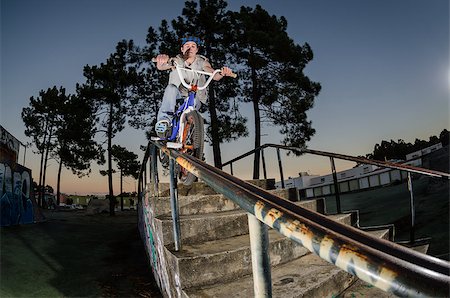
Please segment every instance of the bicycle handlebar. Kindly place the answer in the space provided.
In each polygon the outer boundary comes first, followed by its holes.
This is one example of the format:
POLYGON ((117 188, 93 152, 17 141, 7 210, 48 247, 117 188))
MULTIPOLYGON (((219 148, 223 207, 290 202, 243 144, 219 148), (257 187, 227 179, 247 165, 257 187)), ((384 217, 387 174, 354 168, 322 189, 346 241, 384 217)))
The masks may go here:
MULTIPOLYGON (((212 80, 213 78, 216 74, 221 72, 221 70, 219 69, 215 69, 213 73, 206 72, 204 71, 196 70, 185 68, 178 66, 174 58, 170 58, 168 62, 172 62, 177 70, 177 72, 184 87, 189 88, 187 89, 192 88, 185 81, 181 73, 181 70, 188 71, 199 74, 201 74, 209 76, 209 77, 204 86, 198 87, 197 86, 197 90, 202 90, 206 88, 212 80)), ((237 78, 237 74, 233 73, 232 72, 229 76, 233 78, 237 78)), ((157 62, 156 58, 152 58, 152 62, 157 62)))

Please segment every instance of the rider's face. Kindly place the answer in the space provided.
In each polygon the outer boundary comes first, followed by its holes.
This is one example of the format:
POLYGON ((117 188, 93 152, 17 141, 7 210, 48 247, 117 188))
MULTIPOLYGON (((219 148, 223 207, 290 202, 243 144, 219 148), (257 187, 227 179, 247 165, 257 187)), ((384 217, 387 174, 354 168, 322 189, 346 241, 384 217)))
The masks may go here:
POLYGON ((193 57, 197 54, 198 50, 197 44, 195 42, 189 41, 188 41, 181 47, 181 51, 183 54, 184 55, 189 57, 193 57))

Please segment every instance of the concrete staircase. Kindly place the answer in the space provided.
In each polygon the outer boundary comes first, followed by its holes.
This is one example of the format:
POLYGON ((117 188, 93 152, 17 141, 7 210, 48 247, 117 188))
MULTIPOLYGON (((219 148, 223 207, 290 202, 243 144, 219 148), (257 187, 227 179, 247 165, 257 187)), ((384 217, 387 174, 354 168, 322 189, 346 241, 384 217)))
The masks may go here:
MULTIPOLYGON (((174 250, 172 224, 168 184, 159 184, 159 197, 146 197, 147 209, 151 208, 149 217, 152 236, 155 248, 153 252, 153 271, 160 284, 161 290, 166 296, 179 297, 253 297, 253 286, 250 244, 248 232, 247 214, 231 201, 201 183, 195 183, 192 187, 187 188, 179 184, 178 195, 182 249, 178 252, 174 250)), ((356 280, 353 276, 322 260, 300 245, 283 236, 274 230, 269 230, 270 248, 270 257, 272 268, 273 297, 335 297, 340 294, 350 297, 364 289, 365 296, 389 297, 385 293, 356 280)), ((324 200, 315 200, 295 202, 297 205, 325 214, 324 200)), ((334 220, 351 226, 357 223, 357 213, 356 212, 328 216, 334 220)), ((273 188, 273 180, 264 181, 258 180, 250 182, 266 189, 273 188)), ((292 200, 296 199, 289 191, 271 190, 275 195, 292 200)), ((367 232, 376 237, 388 239, 389 229, 367 232)))

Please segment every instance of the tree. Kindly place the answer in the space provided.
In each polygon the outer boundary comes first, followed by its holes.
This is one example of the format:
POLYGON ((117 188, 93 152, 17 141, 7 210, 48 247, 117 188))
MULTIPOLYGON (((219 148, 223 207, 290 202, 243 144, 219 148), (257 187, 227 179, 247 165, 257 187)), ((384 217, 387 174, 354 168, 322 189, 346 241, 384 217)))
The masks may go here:
POLYGON ((117 145, 112 145, 112 155, 113 159, 117 164, 117 166, 120 171, 120 185, 121 207, 122 212, 123 210, 123 177, 131 176, 135 179, 138 179, 140 168, 140 164, 138 161, 138 156, 134 153, 121 146, 117 145))
MULTIPOLYGON (((207 42, 200 54, 208 57, 212 65, 218 67, 226 64, 230 57, 227 50, 230 40, 227 36, 230 19, 226 11, 226 2, 221 0, 202 0, 197 2, 193 1, 187 1, 180 17, 171 21, 173 31, 164 19, 157 31, 150 26, 147 38, 147 45, 142 54, 144 60, 150 63, 147 73, 151 75, 146 82, 154 88, 143 91, 146 95, 138 97, 148 99, 147 107, 152 104, 151 108, 145 109, 150 117, 156 118, 156 114, 162 97, 162 92, 168 81, 168 72, 150 71, 150 68, 156 69, 150 61, 158 53, 165 53, 171 56, 177 55, 180 50, 180 37, 188 35, 199 36, 207 42), (156 110, 153 104, 157 103, 156 110), (155 92, 159 89, 160 93, 155 92)), ((220 143, 247 135, 245 124, 246 120, 239 112, 237 102, 233 100, 236 95, 237 83, 230 80, 222 80, 209 86, 209 96, 207 106, 209 117, 207 128, 207 138, 213 147, 214 163, 216 167, 221 168, 222 164, 221 160, 220 143)), ((148 118, 145 127, 152 127, 156 121, 148 118)))
POLYGON ((133 42, 124 40, 117 44, 115 53, 111 54, 107 61, 99 66, 84 66, 84 75, 87 80, 85 84, 77 86, 78 94, 87 100, 93 100, 96 106, 97 119, 106 138, 107 148, 107 166, 108 184, 110 204, 110 215, 114 215, 114 198, 112 174, 113 174, 112 163, 112 141, 116 134, 124 129, 127 111, 127 105, 133 93, 132 90, 137 81, 137 72, 136 68, 133 64, 137 61, 136 48, 133 42))
POLYGON ((449 141, 450 133, 447 129, 445 129, 440 133, 439 138, 439 139, 443 146, 445 146, 449 145, 449 141))
MULTIPOLYGON (((234 42, 229 32, 232 21, 231 15, 226 9, 227 3, 222 0, 200 0, 198 6, 195 1, 187 1, 180 17, 172 21, 172 25, 178 36, 195 35, 201 36, 205 40, 205 44, 202 50, 203 54, 208 58, 213 66, 217 67, 234 64, 234 57, 229 52, 230 43, 234 42)), ((246 128, 246 119, 239 113, 238 104, 234 99, 237 95, 238 81, 228 79, 217 82, 209 87, 208 100, 209 124, 207 128, 207 137, 213 147, 214 163, 215 167, 222 168, 220 144, 240 137, 249 135, 246 128)))
POLYGON ((94 121, 91 106, 72 95, 66 95, 65 90, 62 86, 57 90, 56 86, 46 91, 41 91, 38 98, 30 97, 30 106, 23 109, 22 117, 27 128, 25 132, 27 136, 33 137, 37 148, 41 154, 41 167, 39 183, 39 201, 42 201, 42 196, 43 186, 46 182, 46 172, 49 156, 59 160, 59 165, 57 179, 57 202, 59 205, 61 174, 63 164, 74 172, 82 175, 82 171, 89 169, 91 160, 98 155, 98 150, 96 144, 93 140, 94 130, 93 125, 94 121))
MULTIPOLYGON (((261 123, 264 121, 281 127, 280 132, 284 137, 283 143, 290 146, 305 147, 307 142, 315 132, 307 118, 306 111, 313 106, 314 99, 319 93, 321 88, 319 83, 313 82, 303 73, 304 67, 314 58, 310 46, 306 43, 302 46, 294 43, 287 33, 287 20, 283 17, 272 16, 259 5, 254 9, 242 6, 240 12, 233 14, 234 23, 232 29, 236 43, 230 50, 236 56, 238 61, 242 61, 240 74, 242 87, 240 92, 246 102, 252 103, 255 121, 255 148, 261 147, 261 123)), ((260 153, 256 151, 254 159, 253 179, 259 178, 260 153)))
POLYGON ((49 155, 55 146, 56 134, 57 129, 60 124, 59 111, 60 108, 67 99, 64 88, 54 86, 53 88, 49 88, 45 91, 41 90, 38 97, 31 97, 30 100, 29 106, 22 109, 22 118, 26 127, 25 136, 32 137, 35 145, 41 155, 39 182, 39 186, 38 205, 41 205, 43 196, 43 191, 46 180, 46 172, 49 155))
MULTIPOLYGON (((156 48, 159 41, 159 37, 155 30, 150 26, 146 40, 148 45, 143 49, 139 51, 140 55, 137 68, 137 78, 130 101, 130 107, 127 112, 129 117, 129 123, 131 127, 138 129, 142 129, 146 130, 148 140, 154 133, 153 128, 156 122, 156 117, 162 98, 164 89, 168 79, 168 74, 165 72, 161 72, 156 69, 151 61, 152 58, 156 56, 156 48)), ((163 24, 167 25, 163 20, 163 24)))
POLYGON ((443 146, 448 145, 449 133, 445 128, 440 134, 439 137, 435 136, 430 136, 428 141, 423 140, 416 138, 414 144, 408 143, 401 139, 396 142, 392 140, 388 141, 382 140, 380 144, 377 143, 374 147, 373 153, 366 154, 366 157, 370 159, 381 160, 391 160, 395 159, 400 160, 406 160, 406 155, 416 151, 418 151, 441 142, 443 146))
POLYGON ((93 105, 79 97, 70 95, 64 105, 60 106, 61 116, 60 126, 56 133, 58 141, 55 153, 55 157, 59 159, 59 166, 57 178, 57 206, 60 202, 60 190, 61 174, 63 165, 79 177, 90 174, 90 169, 91 161, 96 159, 103 160, 103 152, 100 146, 93 140, 96 132, 95 121, 95 114, 93 110, 93 105))

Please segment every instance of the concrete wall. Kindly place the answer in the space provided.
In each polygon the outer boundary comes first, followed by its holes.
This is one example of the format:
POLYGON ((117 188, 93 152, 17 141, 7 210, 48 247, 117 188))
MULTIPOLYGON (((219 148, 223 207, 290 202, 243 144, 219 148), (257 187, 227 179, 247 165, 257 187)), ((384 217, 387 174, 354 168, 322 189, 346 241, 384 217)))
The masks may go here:
POLYGON ((144 243, 151 269, 159 288, 164 296, 169 297, 174 296, 173 293, 174 289, 180 289, 176 286, 176 282, 171 275, 169 271, 170 270, 168 265, 170 261, 166 256, 164 245, 162 238, 162 227, 155 224, 155 219, 156 215, 154 212, 153 199, 151 195, 151 190, 147 190, 142 199, 138 203, 138 224, 141 237, 144 243))
POLYGON ((31 170, 15 163, 10 163, 2 162, 0 165, 0 210, 1 208, 0 223, 1 226, 8 226, 12 225, 33 223, 38 219, 42 219, 42 216, 38 210, 34 199, 32 193, 31 170))

